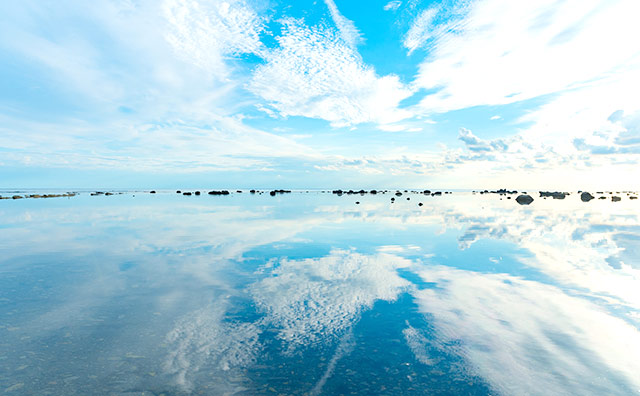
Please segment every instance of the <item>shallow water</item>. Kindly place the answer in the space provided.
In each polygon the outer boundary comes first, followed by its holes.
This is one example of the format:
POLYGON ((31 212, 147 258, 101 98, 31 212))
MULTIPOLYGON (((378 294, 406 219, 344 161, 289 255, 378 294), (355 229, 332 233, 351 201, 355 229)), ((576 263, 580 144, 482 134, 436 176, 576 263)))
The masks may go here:
POLYGON ((434 197, 408 193, 390 203, 391 194, 340 196, 316 192, 275 195, 184 196, 172 192, 130 193, 105 197, 83 194, 70 198, 0 200, 0 392, 10 395, 140 394, 395 395, 605 395, 640 395, 640 203, 623 196, 621 203, 597 199, 584 204, 575 193, 563 200, 537 198, 527 207, 501 196, 464 193, 434 197))

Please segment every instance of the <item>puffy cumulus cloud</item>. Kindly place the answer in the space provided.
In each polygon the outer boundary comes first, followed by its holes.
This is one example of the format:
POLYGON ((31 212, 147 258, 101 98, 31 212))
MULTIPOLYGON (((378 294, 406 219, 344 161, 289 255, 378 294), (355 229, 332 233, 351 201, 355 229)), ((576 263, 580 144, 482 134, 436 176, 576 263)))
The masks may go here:
POLYGON ((282 34, 276 38, 279 46, 265 54, 265 63, 256 68, 249 84, 248 89, 263 99, 282 116, 302 116, 327 120, 334 126, 347 126, 367 122, 386 124, 397 122, 410 116, 409 111, 398 109, 399 102, 413 94, 395 75, 379 77, 373 68, 364 64, 360 56, 344 38, 342 33, 324 25, 309 27, 300 20, 287 18, 283 20, 282 34))
POLYGON ((480 139, 476 136, 469 130, 465 128, 461 128, 459 131, 458 139, 465 143, 466 147, 471 151, 475 152, 504 151, 508 149, 507 143, 502 139, 498 139, 487 141, 480 139))
POLYGON ((345 334, 355 323, 363 310, 371 308, 377 300, 394 301, 399 293, 408 288, 409 282, 398 276, 397 269, 410 266, 411 262, 405 258, 385 253, 366 255, 344 250, 333 250, 329 256, 300 260, 280 260, 270 273, 270 276, 251 286, 251 293, 258 308, 265 313, 264 322, 279 329, 279 336, 287 345, 287 350, 291 352, 304 345, 313 345, 322 339, 339 337, 345 334))
POLYGON ((628 39, 640 35, 640 28, 633 18, 640 10, 640 5, 634 0, 607 1, 601 0, 559 2, 551 0, 519 4, 503 0, 481 0, 465 4, 460 15, 433 23, 433 10, 419 14, 410 30, 409 52, 430 40, 429 55, 421 65, 415 84, 426 89, 439 89, 436 93, 426 96, 419 105, 426 112, 440 112, 480 105, 495 105, 515 102, 580 86, 624 69, 640 50, 640 44, 628 39))
POLYGON ((264 29, 264 21, 257 13, 242 0, 233 0, 206 2, 194 0, 164 0, 163 9, 169 28, 165 38, 178 54, 186 60, 204 68, 209 72, 224 76, 227 72, 227 66, 226 57, 252 53, 260 53, 263 49, 263 45, 260 39, 260 35, 264 29))
POLYGON ((595 131, 590 135, 580 138, 574 138, 573 143, 576 149, 580 151, 586 151, 592 154, 636 154, 640 160, 640 111, 628 116, 621 109, 612 114, 608 119, 610 125, 605 129, 595 131))
POLYGON ((455 344, 458 353, 464 357, 472 371, 485 379, 498 394, 562 395, 589 394, 627 395, 636 392, 640 384, 637 374, 640 364, 637 357, 640 352, 640 331, 626 321, 613 315, 589 300, 570 295, 555 287, 502 274, 483 274, 441 267, 422 270, 419 275, 427 282, 437 282, 438 288, 415 291, 420 311, 428 315, 440 342, 447 345, 455 344))

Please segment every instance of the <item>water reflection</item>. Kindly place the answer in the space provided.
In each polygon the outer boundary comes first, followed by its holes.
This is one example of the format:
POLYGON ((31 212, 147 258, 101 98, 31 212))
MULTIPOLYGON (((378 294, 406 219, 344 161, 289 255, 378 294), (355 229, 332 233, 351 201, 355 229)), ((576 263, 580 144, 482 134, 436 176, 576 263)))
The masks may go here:
POLYGON ((170 194, 152 196, 76 197, 72 200, 5 202, 0 207, 0 329, 0 390, 18 394, 66 394, 146 392, 172 394, 423 394, 427 393, 500 394, 632 394, 640 389, 640 287, 640 227, 636 201, 583 203, 573 195, 562 201, 537 200, 527 208, 490 196, 463 194, 390 203, 385 195, 361 197, 357 207, 350 198, 314 193, 271 197, 242 195, 188 199, 170 194))

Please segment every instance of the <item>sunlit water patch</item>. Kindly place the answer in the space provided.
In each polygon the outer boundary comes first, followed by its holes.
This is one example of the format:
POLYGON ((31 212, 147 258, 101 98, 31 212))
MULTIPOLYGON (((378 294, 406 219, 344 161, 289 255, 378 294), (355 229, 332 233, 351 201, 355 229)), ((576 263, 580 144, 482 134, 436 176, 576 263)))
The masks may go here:
POLYGON ((392 203, 390 194, 340 196, 317 192, 269 195, 232 193, 227 196, 185 196, 169 192, 130 192, 120 195, 3 200, 0 209, 0 393, 19 395, 129 394, 168 395, 199 394, 398 395, 451 394, 488 395, 625 395, 640 394, 640 203, 631 200, 582 202, 575 194, 563 200, 538 199, 525 207, 499 196, 458 193, 438 197, 406 193, 392 203))

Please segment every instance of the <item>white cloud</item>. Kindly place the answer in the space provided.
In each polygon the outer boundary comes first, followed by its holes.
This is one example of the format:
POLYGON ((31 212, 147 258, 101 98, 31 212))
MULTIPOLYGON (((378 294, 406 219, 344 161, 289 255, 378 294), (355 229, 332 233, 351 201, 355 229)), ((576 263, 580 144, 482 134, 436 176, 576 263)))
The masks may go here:
POLYGON ((286 344, 286 350, 292 352, 305 345, 313 345, 323 339, 332 339, 344 335, 355 323, 363 310, 371 308, 376 300, 394 301, 399 293, 408 287, 409 283, 398 275, 396 269, 410 266, 410 261, 398 256, 382 253, 371 255, 365 255, 343 250, 334 250, 326 257, 298 260, 281 260, 272 272, 271 276, 251 286, 251 292, 258 308, 266 314, 264 320, 270 325, 279 329, 279 336, 286 344))
POLYGON ((393 0, 391 1, 390 1, 382 8, 386 11, 390 11, 388 10, 395 11, 401 6, 402 2, 403 1, 397 0, 393 0))
POLYGON ((324 0, 328 8, 329 8, 330 14, 336 26, 339 31, 341 36, 345 43, 352 47, 354 47, 363 41, 361 34, 352 21, 344 17, 339 11, 334 1, 335 0, 324 0))
POLYGON ((410 54, 418 48, 424 45, 432 36, 431 31, 433 27, 433 21, 438 11, 438 8, 431 8, 421 12, 419 15, 414 21, 411 27, 404 38, 403 45, 408 49, 410 54))
POLYGON ((457 344, 456 352, 464 357, 474 373, 484 378, 498 394, 560 395, 593 394, 626 395, 636 392, 640 384, 637 374, 640 370, 640 363, 637 358, 640 353, 640 333, 638 329, 587 300, 566 294, 555 287, 500 274, 483 274, 441 267, 422 270, 421 276, 425 281, 438 283, 438 288, 421 290, 415 293, 421 311, 429 315, 431 323, 435 326, 439 342, 446 345, 457 344))
POLYGON ((215 1, 206 3, 195 0, 165 0, 163 6, 164 12, 169 28, 166 38, 180 56, 212 73, 217 73, 223 75, 227 73, 227 65, 225 57, 249 53, 259 53, 264 49, 259 37, 264 28, 263 21, 256 13, 241 0, 215 1))
POLYGON ((394 123, 410 116, 409 111, 397 109, 399 102, 411 95, 411 91, 401 83, 398 77, 394 75, 379 77, 373 68, 365 65, 357 52, 333 29, 324 26, 306 27, 302 21, 289 18, 282 21, 283 25, 282 35, 276 38, 280 46, 266 54, 266 63, 257 67, 248 87, 253 92, 265 100, 283 116, 302 116, 327 120, 334 126, 346 126, 366 122, 372 122, 384 124, 394 123))
POLYGON ((429 26, 430 10, 421 22, 420 16, 409 32, 423 32, 413 37, 408 47, 410 51, 429 38, 434 40, 429 56, 422 64, 415 83, 422 88, 441 90, 423 99, 419 106, 429 112, 440 112, 480 105, 506 104, 587 84, 593 80, 618 71, 640 52, 640 43, 628 38, 640 36, 640 28, 633 16, 640 12, 640 4, 633 0, 608 1, 600 0, 558 2, 549 0, 521 4, 503 0, 483 0, 472 3, 452 30, 449 20, 433 28, 420 29, 421 26, 429 26), (441 32, 434 37, 433 30, 441 32))

